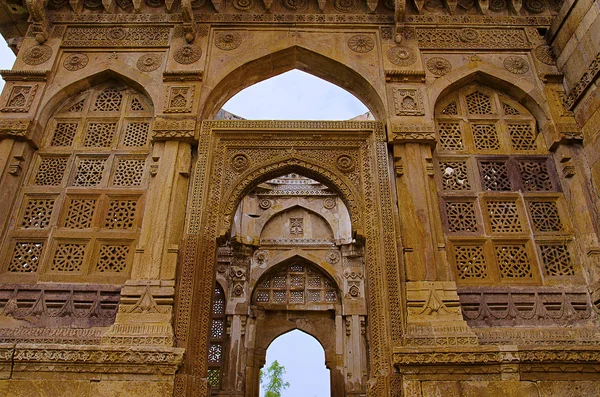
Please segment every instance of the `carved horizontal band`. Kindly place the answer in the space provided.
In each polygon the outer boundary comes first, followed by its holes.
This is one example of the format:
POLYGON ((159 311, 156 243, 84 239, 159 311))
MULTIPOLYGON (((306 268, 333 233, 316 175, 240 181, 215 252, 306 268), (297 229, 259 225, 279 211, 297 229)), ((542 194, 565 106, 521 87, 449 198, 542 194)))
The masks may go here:
POLYGON ((587 90, 590 85, 600 76, 600 53, 598 53, 595 58, 590 64, 587 70, 580 79, 573 87, 565 99, 564 103, 566 108, 572 111, 576 105, 583 96, 587 90))

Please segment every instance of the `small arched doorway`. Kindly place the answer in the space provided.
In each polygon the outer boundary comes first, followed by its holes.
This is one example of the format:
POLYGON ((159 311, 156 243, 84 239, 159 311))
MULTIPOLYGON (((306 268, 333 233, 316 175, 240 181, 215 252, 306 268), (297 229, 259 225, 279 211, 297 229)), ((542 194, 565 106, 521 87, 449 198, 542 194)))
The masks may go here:
POLYGON ((266 363, 262 370, 262 376, 261 397, 264 397, 264 384, 268 381, 267 370, 275 360, 286 369, 282 380, 289 383, 289 387, 285 390, 285 395, 292 396, 326 397, 330 395, 330 371, 325 365, 325 351, 319 341, 310 334, 296 329, 279 336, 269 345, 266 355, 266 363))

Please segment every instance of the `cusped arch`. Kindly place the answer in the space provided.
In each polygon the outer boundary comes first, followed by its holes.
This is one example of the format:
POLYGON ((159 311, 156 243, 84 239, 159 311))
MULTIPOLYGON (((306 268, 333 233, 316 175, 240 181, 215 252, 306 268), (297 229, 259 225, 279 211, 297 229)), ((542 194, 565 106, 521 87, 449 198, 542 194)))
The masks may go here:
POLYGON ((104 62, 89 65, 77 75, 77 78, 71 81, 67 78, 53 84, 48 87, 48 91, 44 98, 48 98, 47 102, 42 104, 42 110, 38 117, 40 125, 44 126, 57 110, 70 98, 86 90, 102 84, 110 80, 114 80, 119 81, 145 95, 151 102, 154 108, 158 102, 160 91, 159 83, 146 74, 139 71, 124 63, 116 60, 110 63, 104 62))
POLYGON ((544 95, 540 89, 535 85, 534 80, 515 75, 505 70, 484 62, 477 62, 477 70, 473 70, 472 66, 466 65, 456 69, 438 79, 428 87, 427 91, 429 102, 435 106, 442 99, 454 91, 473 82, 477 82, 491 88, 495 88, 500 92, 509 96, 524 106, 536 119, 542 129, 546 122, 550 120, 550 111, 547 105, 544 95))
POLYGON ((235 212, 244 196, 255 186, 278 176, 290 173, 297 173, 318 181, 331 188, 339 195, 349 212, 354 234, 357 229, 362 229, 362 197, 356 188, 352 186, 349 180, 336 171, 330 170, 309 160, 295 156, 275 158, 270 162, 257 165, 244 172, 234 184, 221 196, 225 199, 221 202, 221 224, 219 228, 219 236, 223 237, 230 233, 233 223, 235 212))
MULTIPOLYGON (((313 75, 341 87, 355 96, 369 109, 377 120, 382 120, 386 118, 386 108, 384 104, 384 87, 376 87, 359 71, 349 66, 352 60, 348 59, 347 65, 321 53, 315 49, 309 49, 295 44, 251 59, 232 70, 215 83, 207 97, 201 101, 205 104, 202 115, 202 119, 212 119, 227 101, 236 94, 246 88, 257 83, 293 69, 297 69, 313 75)), ((344 54, 338 50, 337 54, 344 54)))

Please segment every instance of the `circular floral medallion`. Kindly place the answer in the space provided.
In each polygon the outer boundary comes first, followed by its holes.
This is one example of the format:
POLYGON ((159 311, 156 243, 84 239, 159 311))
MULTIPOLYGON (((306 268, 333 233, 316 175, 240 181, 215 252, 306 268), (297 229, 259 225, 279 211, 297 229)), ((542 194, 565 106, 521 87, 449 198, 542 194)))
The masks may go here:
POLYGON ((333 209, 336 205, 336 199, 334 198, 326 198, 323 202, 323 204, 324 208, 329 209, 333 209))
POLYGON ((426 65, 428 70, 433 74, 437 76, 443 76, 450 72, 452 69, 451 63, 447 59, 440 57, 433 57, 428 60, 426 65))
POLYGON ((245 154, 241 153, 234 155, 231 159, 231 166, 237 171, 242 171, 248 168, 249 164, 250 163, 248 158, 245 154))
POLYGON ((347 13, 356 11, 360 3, 356 0, 334 0, 334 8, 339 11, 342 12, 347 13))
POLYGON ((553 51, 551 47, 547 45, 540 45, 534 50, 534 54, 539 61, 545 64, 550 65, 555 65, 556 63, 556 59, 555 59, 553 51))
POLYGON ((120 40, 126 37, 126 32, 124 28, 120 27, 116 27, 111 29, 110 29, 107 34, 108 38, 112 40, 120 40))
POLYGON ((192 45, 184 45, 175 51, 174 56, 175 61, 181 64, 190 64, 195 62, 199 60, 202 54, 202 50, 199 48, 192 45))
POLYGON ((544 12, 546 9, 546 2, 543 0, 526 0, 524 3, 525 8, 530 12, 536 14, 544 12))
POLYGON ((331 264, 335 264, 339 262, 340 256, 338 251, 334 250, 330 250, 326 253, 326 257, 325 258, 327 262, 331 264))
POLYGON ((262 265, 267 263, 269 258, 269 254, 268 251, 262 250, 256 250, 254 254, 254 259, 257 264, 262 265))
POLYGON ((512 73, 517 74, 524 74, 529 70, 529 66, 526 61, 519 57, 515 56, 510 56, 505 59, 503 63, 505 68, 512 73))
POLYGON ((469 28, 465 28, 460 31, 459 35, 459 39, 463 42, 469 43, 476 42, 479 40, 479 33, 474 29, 469 28))
POLYGON ((374 41, 371 37, 364 35, 353 35, 348 41, 348 45, 350 49, 356 52, 361 53, 366 53, 370 51, 374 48, 374 41))
POLYGON ((31 65, 38 65, 43 63, 50 59, 52 55, 52 48, 46 45, 40 45, 29 48, 23 55, 23 60, 26 64, 31 65))
POLYGON ((88 64, 89 60, 88 56, 80 53, 75 53, 77 54, 72 54, 67 57, 63 63, 64 68, 70 71, 76 71, 84 68, 88 64))
POLYGON ((137 67, 140 71, 149 72, 153 71, 159 68, 162 62, 162 57, 157 54, 148 54, 141 56, 138 60, 136 64, 137 67))
POLYGON ((268 199, 264 199, 264 198, 259 201, 259 207, 264 210, 268 209, 270 208, 272 204, 270 200, 268 199))
POLYGON ((234 0, 233 2, 233 6, 237 9, 243 11, 247 11, 253 8, 254 6, 254 1, 252 0, 234 0))
POLYGON ((348 291, 349 296, 353 298, 358 298, 360 295, 360 291, 357 285, 351 285, 348 291))
POLYGON ((346 173, 351 172, 354 170, 355 166, 354 161, 350 156, 346 155, 341 155, 337 158, 336 162, 337 168, 341 171, 346 173))
POLYGON ((284 7, 288 8, 288 9, 297 11, 306 9, 306 8, 308 4, 308 0, 283 0, 283 3, 284 7))
POLYGON ((242 35, 238 32, 218 32, 215 37, 215 46, 220 49, 226 51, 235 49, 239 47, 242 41, 242 35))
POLYGON ((416 56, 415 51, 411 49, 406 47, 396 46, 388 49, 387 54, 388 59, 394 64, 400 66, 408 66, 416 62, 416 56))
POLYGON ((499 12, 505 10, 507 5, 506 0, 491 0, 489 3, 489 9, 495 12, 499 12))

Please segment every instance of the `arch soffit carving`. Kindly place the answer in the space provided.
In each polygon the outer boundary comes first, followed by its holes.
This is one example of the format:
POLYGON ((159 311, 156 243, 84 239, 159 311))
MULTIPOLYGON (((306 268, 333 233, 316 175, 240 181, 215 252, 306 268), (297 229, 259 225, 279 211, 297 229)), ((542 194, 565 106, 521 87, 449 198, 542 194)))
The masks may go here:
POLYGON ((294 172, 314 179, 332 188, 341 198, 349 212, 353 232, 359 225, 362 230, 362 220, 360 216, 363 206, 362 197, 346 178, 337 172, 316 164, 300 156, 296 155, 276 159, 268 163, 260 164, 251 168, 241 175, 235 183, 221 195, 220 213, 224 216, 220 218, 219 236, 225 236, 230 232, 236 210, 244 196, 256 185, 283 174, 294 172))
POLYGON ((306 47, 310 46, 315 47, 318 43, 306 43, 306 46, 300 46, 282 39, 279 43, 270 43, 277 46, 265 48, 264 53, 244 53, 239 56, 243 59, 218 66, 223 72, 214 74, 207 73, 203 86, 207 89, 201 94, 202 120, 213 119, 215 115, 229 99, 244 89, 255 84, 291 70, 297 69, 313 75, 340 87, 354 95, 372 112, 376 120, 385 120, 387 113, 385 103, 385 86, 381 78, 382 83, 376 86, 371 83, 372 79, 365 77, 368 72, 357 59, 350 57, 345 58, 342 62, 333 57, 344 52, 331 52, 328 56, 325 52, 331 48, 327 47, 320 49, 306 47), (209 79, 217 74, 221 77, 215 77, 215 82, 209 79), (226 65, 232 65, 230 70, 226 70, 226 65))
POLYGON ((525 78, 516 76, 509 72, 484 62, 478 62, 476 71, 468 65, 459 68, 452 71, 446 75, 439 78, 432 84, 427 87, 427 94, 429 101, 435 108, 440 100, 444 98, 454 90, 461 88, 473 82, 477 82, 488 87, 497 89, 499 93, 507 95, 521 104, 535 117, 539 124, 541 130, 546 123, 551 120, 550 111, 547 105, 543 92, 537 87, 532 79, 525 78))
POLYGON ((66 84, 59 84, 49 85, 48 91, 43 97, 47 99, 41 106, 42 110, 38 118, 41 126, 45 125, 52 116, 67 100, 83 91, 94 87, 112 79, 119 81, 145 95, 151 102, 155 110, 160 96, 160 83, 128 65, 114 59, 111 63, 103 62, 91 65, 84 69, 85 73, 78 74, 78 78, 72 80, 66 79, 66 84))
POLYGON ((336 234, 334 230, 333 221, 334 217, 329 214, 323 214, 318 212, 318 208, 316 208, 316 203, 311 203, 301 197, 299 197, 302 201, 298 200, 297 202, 290 202, 275 211, 271 207, 263 213, 256 221, 257 230, 256 231, 258 236, 260 236, 266 225, 273 219, 285 211, 296 207, 305 209, 306 210, 325 220, 328 225, 333 236, 336 238, 336 234))
POLYGON ((251 272, 251 279, 249 285, 251 292, 252 290, 251 296, 253 296, 255 287, 260 279, 269 273, 275 271, 279 266, 284 266, 295 258, 301 258, 308 262, 334 281, 338 291, 342 291, 339 285, 343 285, 342 275, 333 266, 314 255, 299 248, 295 248, 282 252, 274 257, 269 261, 273 263, 265 268, 261 268, 256 266, 252 267, 251 272))

